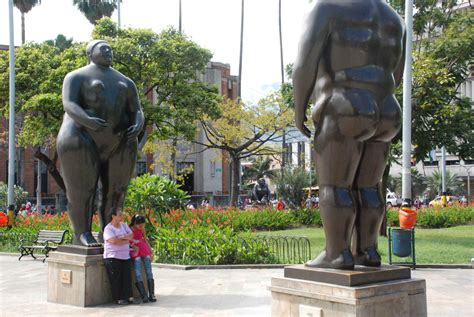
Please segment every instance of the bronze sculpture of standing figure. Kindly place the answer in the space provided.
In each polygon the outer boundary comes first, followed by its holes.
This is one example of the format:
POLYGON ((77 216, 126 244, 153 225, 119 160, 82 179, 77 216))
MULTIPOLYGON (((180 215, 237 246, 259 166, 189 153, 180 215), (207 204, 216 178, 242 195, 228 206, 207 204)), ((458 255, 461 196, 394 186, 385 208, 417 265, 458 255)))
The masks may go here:
POLYGON ((65 113, 57 140, 57 149, 68 200, 68 213, 74 230, 73 245, 95 246, 99 244, 92 235, 91 230, 96 192, 99 192, 99 219, 102 229, 110 222, 112 207, 122 207, 129 181, 135 167, 137 152, 137 137, 143 128, 144 118, 140 104, 136 87, 133 81, 111 67, 113 56, 111 46, 103 40, 95 40, 88 44, 86 51, 89 61, 89 65, 73 71, 65 77, 63 85, 63 102, 65 113))
POLYGON ((401 123, 401 109, 394 95, 394 89, 401 82, 404 66, 405 29, 403 21, 393 9, 383 0, 315 0, 305 23, 293 74, 296 125, 305 135, 310 136, 310 130, 305 126, 307 106, 314 91, 315 101, 312 116, 315 126, 314 147, 320 191, 320 207, 326 238, 326 249, 306 266, 345 269, 353 269, 355 265, 380 266, 381 258, 377 251, 377 235, 384 216, 384 202, 379 186, 387 162, 390 141, 398 134, 401 123))

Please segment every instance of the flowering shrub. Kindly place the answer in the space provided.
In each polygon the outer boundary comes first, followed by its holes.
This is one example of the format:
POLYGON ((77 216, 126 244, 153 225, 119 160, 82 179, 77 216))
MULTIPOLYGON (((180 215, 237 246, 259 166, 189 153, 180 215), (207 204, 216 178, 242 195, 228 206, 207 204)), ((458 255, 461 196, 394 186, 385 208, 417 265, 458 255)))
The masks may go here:
MULTIPOLYGON (((472 206, 463 207, 457 206, 453 206, 440 209, 441 208, 422 208, 417 211, 417 221, 416 226, 423 228, 445 228, 455 226, 472 224, 474 221, 474 207, 472 206)), ((388 225, 397 227, 399 226, 398 215, 398 210, 392 209, 387 211, 387 221, 388 225)))

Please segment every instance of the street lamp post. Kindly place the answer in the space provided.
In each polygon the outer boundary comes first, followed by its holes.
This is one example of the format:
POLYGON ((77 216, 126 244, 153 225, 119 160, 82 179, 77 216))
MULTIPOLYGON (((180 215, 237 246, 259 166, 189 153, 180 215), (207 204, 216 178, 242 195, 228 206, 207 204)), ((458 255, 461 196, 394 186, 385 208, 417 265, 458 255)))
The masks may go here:
POLYGON ((411 179, 411 128, 412 112, 411 105, 412 91, 411 93, 412 85, 412 48, 413 40, 412 42, 413 19, 413 0, 405 0, 405 12, 406 34, 406 44, 405 60, 403 84, 403 103, 402 146, 403 150, 402 179, 402 197, 405 205, 412 206, 411 179))
POLYGON ((15 72, 14 37, 13 14, 13 0, 9 0, 9 72, 10 70, 9 77, 9 151, 8 174, 8 195, 7 199, 8 203, 8 213, 9 221, 8 225, 11 227, 13 225, 14 211, 13 211, 15 203, 14 197, 15 167, 15 72))

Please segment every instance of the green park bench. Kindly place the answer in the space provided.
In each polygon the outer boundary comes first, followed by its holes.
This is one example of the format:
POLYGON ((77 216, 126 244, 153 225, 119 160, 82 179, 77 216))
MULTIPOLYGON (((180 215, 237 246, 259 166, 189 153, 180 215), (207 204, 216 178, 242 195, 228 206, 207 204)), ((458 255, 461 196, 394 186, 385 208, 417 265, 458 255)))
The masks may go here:
POLYGON ((38 250, 45 255, 44 262, 48 256, 50 251, 56 250, 58 246, 64 243, 67 230, 40 230, 34 240, 28 240, 22 239, 18 248, 20 252, 20 256, 18 260, 20 261, 23 256, 30 255, 36 260, 36 258, 33 251, 38 250))

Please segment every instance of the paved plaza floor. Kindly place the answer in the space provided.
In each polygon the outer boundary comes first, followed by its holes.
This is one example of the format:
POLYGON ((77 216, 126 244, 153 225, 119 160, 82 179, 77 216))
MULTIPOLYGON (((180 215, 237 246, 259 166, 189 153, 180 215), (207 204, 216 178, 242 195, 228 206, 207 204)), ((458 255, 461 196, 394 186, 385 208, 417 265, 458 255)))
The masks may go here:
MULTIPOLYGON (((98 306, 91 308, 84 308, 48 303, 46 299, 47 287, 47 263, 24 258, 20 263, 14 256, 0 255, 0 316, 152 316, 164 317, 169 316, 183 317, 212 316, 271 316, 271 295, 267 288, 272 276, 283 277, 283 269, 242 269, 196 270, 187 271, 157 268, 153 269, 156 282, 158 301, 154 303, 124 306, 119 306, 111 304, 98 306)), ((474 316, 474 269, 418 269, 412 272, 413 277, 426 279, 427 285, 428 315, 437 317, 474 316)))

